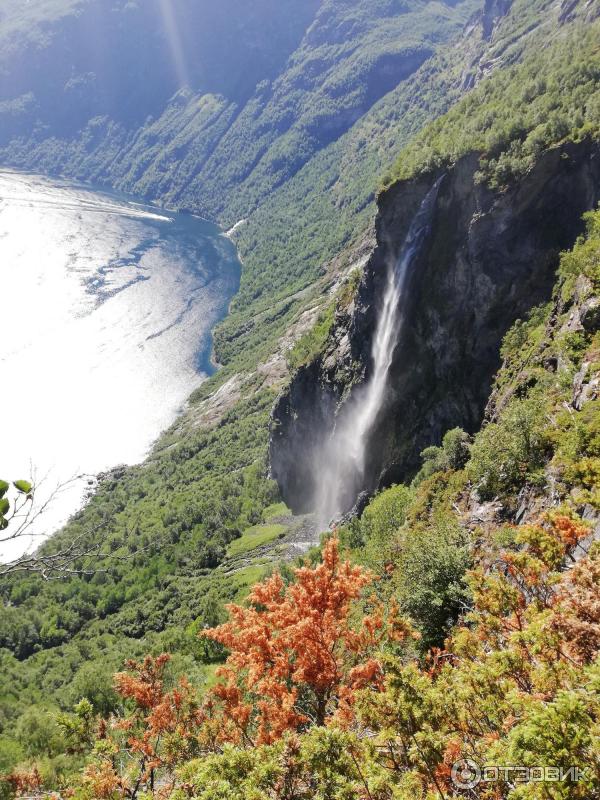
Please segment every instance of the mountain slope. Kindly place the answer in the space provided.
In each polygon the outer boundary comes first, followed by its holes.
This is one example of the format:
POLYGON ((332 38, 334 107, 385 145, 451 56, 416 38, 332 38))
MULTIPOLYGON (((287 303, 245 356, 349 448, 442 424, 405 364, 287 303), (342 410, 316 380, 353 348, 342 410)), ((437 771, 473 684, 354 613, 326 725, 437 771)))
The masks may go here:
MULTIPOLYGON (((586 233, 562 256, 551 301, 514 326, 506 336, 485 427, 472 439, 458 428, 447 433, 441 446, 427 448, 420 473, 412 485, 396 485, 374 498, 361 516, 336 531, 346 554, 355 560, 354 582, 365 578, 359 565, 367 565, 378 578, 353 608, 357 620, 372 626, 371 635, 353 658, 343 658, 339 644, 333 659, 340 670, 364 658, 375 637, 376 657, 353 668, 357 679, 350 687, 341 682, 327 694, 325 725, 291 722, 283 734, 239 742, 218 712, 242 705, 231 687, 244 686, 244 672, 212 695, 214 718, 224 726, 209 729, 208 751, 192 759, 184 754, 178 778, 192 798, 211 800, 221 794, 250 798, 256 788, 279 800, 290 796, 305 799, 324 791, 342 796, 411 800, 439 797, 514 800, 552 797, 579 800, 598 796, 597 731, 600 714, 598 677, 600 570, 599 424, 600 264, 600 212, 586 214, 586 233)), ((218 630, 232 642, 233 654, 226 665, 228 677, 247 653, 275 683, 282 666, 259 658, 261 651, 239 620, 271 633, 270 616, 279 607, 264 583, 255 589, 252 605, 231 612, 232 623, 218 630)), ((302 609, 311 622, 310 633, 326 628, 319 615, 324 593, 320 579, 324 572, 338 595, 349 564, 330 559, 336 539, 323 548, 323 565, 296 572, 296 589, 303 600, 316 583, 314 608, 302 609)), ((247 716, 239 715, 241 729, 253 736, 268 707, 272 683, 256 699, 250 690, 242 695, 247 716)), ((303 692, 294 709, 306 710, 320 689, 297 668, 297 655, 288 681, 303 692)), ((314 636, 306 636, 306 649, 314 647, 314 636)), ((292 624, 285 633, 299 636, 292 624)))
MULTIPOLYGON (((333 341, 351 315, 357 281, 343 278, 371 258, 359 291, 364 298, 377 287, 372 248, 374 197, 380 174, 390 166, 408 139, 488 74, 498 74, 549 39, 565 36, 573 24, 555 2, 521 0, 513 3, 487 2, 484 14, 471 22, 460 44, 444 48, 372 106, 342 137, 321 149, 262 203, 235 235, 245 264, 243 286, 230 316, 216 333, 216 350, 225 367, 193 397, 188 412, 162 437, 147 463, 107 475, 91 504, 48 547, 76 536, 107 537, 96 576, 46 584, 34 576, 16 577, 2 585, 1 642, 3 718, 0 748, 12 764, 28 755, 56 759, 52 744, 32 745, 31 727, 51 718, 56 706, 67 708, 84 695, 105 712, 116 706, 109 676, 123 658, 168 649, 178 653, 176 669, 190 673, 198 684, 211 680, 213 661, 221 655, 204 649, 195 635, 200 627, 220 621, 223 602, 238 597, 270 567, 260 555, 228 573, 224 567, 235 557, 230 548, 279 536, 279 523, 292 528, 287 510, 278 505, 278 486, 268 478, 268 421, 277 391, 287 379, 286 353, 302 331, 306 334, 296 352, 311 358, 323 345, 338 353, 333 341), (316 333, 309 330, 324 307, 316 333), (333 338, 326 339, 333 320, 333 338)), ((575 150, 571 179, 592 175, 589 197, 574 188, 575 207, 553 239, 536 240, 547 233, 543 224, 533 232, 537 276, 543 278, 535 297, 520 296, 517 310, 504 297, 484 362, 488 382, 498 361, 499 339, 528 302, 549 296, 557 248, 570 246, 583 224, 575 214, 593 205, 597 183, 583 148, 596 146, 587 139, 565 146, 575 150), (546 251, 554 258, 552 264, 542 264, 546 251)), ((462 203, 487 202, 492 217, 507 201, 501 191, 475 183, 477 153, 458 162, 444 202, 447 222, 454 220, 462 203)), ((14 141, 2 155, 46 169, 79 169, 80 138, 70 144, 42 137, 39 143, 14 141)), ((407 218, 432 175, 426 173, 392 188, 380 201, 395 245, 401 237, 407 218)), ((533 186, 547 167, 560 184, 568 169, 560 151, 544 148, 526 187, 533 186)), ((105 165, 130 142, 121 122, 109 127, 116 138, 105 137, 100 123, 100 138, 107 148, 89 163, 105 165)), ((445 428, 457 422, 455 407, 422 435, 424 444, 438 441, 445 428)), ((362 358, 343 377, 363 378, 372 320, 366 314, 362 358)), ((438 258, 439 293, 443 291, 443 270, 456 255, 443 231, 438 233, 437 250, 447 247, 447 261, 438 258)), ((170 106, 174 126, 189 108, 191 95, 184 91, 170 106)), ((474 430, 481 416, 486 393, 480 385, 468 426, 474 430)), ((580 2, 573 10, 591 22, 598 4, 580 2)), ((214 119, 211 95, 199 101, 204 120, 214 119)), ((389 437, 389 464, 396 464, 399 438, 389 437)), ((349 6, 356 12, 362 4, 335 4, 342 20, 349 6)), ((432 306, 424 305, 424 323, 433 325, 432 306)), ((240 202, 252 208, 252 193, 243 190, 240 202)), ((511 189, 510 199, 519 194, 519 177, 511 189)), ((452 148, 442 163, 454 166, 452 148)), ((469 225, 466 216, 461 221, 461 236, 469 225)), ((461 374, 452 386, 459 395, 461 374)), ((229 117, 223 116, 223 130, 229 129, 229 117)), ((416 15, 428 7, 415 3, 416 15)))
MULTIPOLYGON (((75 109, 70 131, 60 131, 44 117, 24 120, 16 137, 6 125, 5 147, 0 148, 1 161, 50 173, 62 173, 129 191, 165 204, 185 207, 229 225, 250 216, 246 226, 239 229, 241 255, 246 267, 237 304, 243 319, 232 319, 217 351, 219 361, 231 360, 231 346, 224 341, 236 337, 235 352, 253 347, 242 331, 252 331, 252 316, 313 282, 324 260, 332 259, 367 224, 380 171, 391 162, 400 144, 389 130, 402 119, 392 96, 376 136, 366 138, 377 140, 387 131, 387 152, 379 153, 376 161, 363 159, 361 153, 353 153, 352 164, 341 164, 335 142, 396 86, 404 86, 410 95, 416 68, 449 39, 459 34, 464 23, 479 6, 478 0, 449 3, 384 0, 377 2, 328 0, 317 4, 299 4, 305 11, 288 14, 284 3, 271 23, 290 31, 289 38, 272 35, 262 48, 286 59, 276 70, 265 71, 248 97, 232 88, 202 85, 202 71, 192 72, 188 88, 181 88, 161 110, 143 108, 157 118, 140 125, 94 108, 89 123, 81 126, 77 104, 63 104, 59 79, 51 94, 53 106, 75 109), (344 220, 338 219, 339 199, 323 209, 317 208, 329 191, 319 174, 331 161, 337 174, 355 172, 355 184, 343 189, 344 220), (252 212, 267 203, 268 207, 254 219, 252 212), (289 21, 281 27, 280 17, 287 14, 289 21), (290 48, 293 33, 298 41, 290 48)), ((144 39, 144 29, 155 26, 157 14, 140 5, 128 27, 140 26, 140 45, 159 67, 169 56, 163 40, 144 39)), ((249 26, 263 22, 268 37, 269 2, 238 18, 235 29, 246 44, 249 26)), ((201 3, 189 25, 180 19, 180 27, 209 32, 216 23, 204 19, 201 3)), ((11 77, 2 93, 11 109, 22 100, 13 97, 11 77)), ((231 66, 232 75, 244 71, 244 47, 231 66)), ((72 68, 85 77, 93 67, 84 64, 72 68)), ((223 8, 217 22, 236 17, 223 8)), ((185 14, 197 5, 180 1, 185 14)), ((226 49, 230 45, 217 37, 216 46, 226 49)), ((423 118, 433 117, 440 110, 434 107, 423 118)), ((135 86, 127 89, 138 105, 135 86)), ((126 3, 119 14, 132 13, 126 3)), ((116 62, 120 73, 129 68, 116 62)), ((189 48, 183 47, 184 61, 189 48)))
POLYGON ((31 144, 53 137, 73 141, 90 120, 102 117, 125 132, 134 132, 151 116, 159 116, 170 98, 187 83, 201 93, 221 94, 236 104, 245 102, 258 82, 275 77, 299 43, 319 4, 318 0, 299 3, 259 0, 251 5, 228 1, 217 4, 179 0, 166 4, 157 0, 113 3, 109 9, 102 0, 31 0, 26 4, 11 0, 3 4, 0 21, 0 55, 1 141, 6 144, 14 137, 25 137, 31 144))
POLYGON ((316 151, 339 137, 381 97, 413 73, 443 41, 457 33, 476 3, 445 4, 414 0, 410 3, 381 0, 375 3, 327 1, 297 4, 265 2, 241 12, 237 3, 211 11, 211 4, 179 1, 165 19, 164 5, 154 1, 143 8, 131 3, 117 5, 110 15, 102 14, 97 2, 80 2, 78 12, 44 27, 50 31, 45 49, 24 70, 7 58, 18 47, 5 45, 4 81, 0 88, 1 99, 17 104, 29 93, 38 111, 34 123, 23 124, 13 144, 9 130, 3 133, 7 157, 21 153, 24 162, 109 184, 165 203, 186 206, 212 217, 247 216, 273 189, 290 178, 316 151), (105 51, 118 53, 116 63, 96 63, 88 31, 99 24, 105 51), (55 50, 64 39, 81 49, 58 58, 55 50), (65 63, 61 73, 51 77, 42 72, 42 63, 65 63), (70 85, 77 84, 81 96, 61 104, 59 94, 71 91, 70 85), (136 33, 134 47, 123 48, 119 37, 136 33), (56 107, 64 109, 65 120, 55 120, 56 107), (179 62, 181 74, 170 75, 179 62), (47 108, 40 107, 40 96, 46 99, 47 108), (157 118, 144 125, 149 113, 157 118))
POLYGON ((498 362, 500 342, 511 323, 550 295, 559 252, 570 246, 580 232, 582 212, 594 209, 600 199, 600 62, 598 56, 598 8, 582 7, 586 20, 559 28, 541 53, 532 48, 521 63, 493 74, 452 110, 415 137, 394 169, 398 181, 380 196, 376 249, 367 265, 354 304, 339 313, 328 342, 314 361, 300 369, 275 409, 271 449, 272 470, 290 507, 302 511, 314 506, 314 497, 324 477, 313 472, 321 458, 322 444, 352 405, 354 391, 371 376, 371 345, 389 264, 397 262, 412 218, 432 184, 444 175, 431 232, 411 269, 409 296, 402 309, 404 324, 391 368, 388 398, 375 428, 371 430, 362 490, 371 491, 383 483, 404 478, 417 467, 420 451, 439 442, 444 431, 458 424, 471 432, 478 429, 498 362))

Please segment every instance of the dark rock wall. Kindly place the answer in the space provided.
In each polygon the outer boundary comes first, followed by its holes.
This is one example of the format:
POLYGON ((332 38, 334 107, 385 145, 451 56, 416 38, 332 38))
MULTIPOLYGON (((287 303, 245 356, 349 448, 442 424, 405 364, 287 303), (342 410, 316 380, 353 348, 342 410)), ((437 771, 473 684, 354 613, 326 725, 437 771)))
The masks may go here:
MULTIPOLYGON (((372 492, 381 486, 404 479, 417 469, 422 448, 439 443, 445 431, 457 425, 473 432, 480 426, 492 379, 499 366, 499 347, 508 328, 536 305, 550 298, 560 251, 571 247, 583 228, 582 213, 596 206, 600 198, 600 145, 591 142, 565 145, 544 153, 527 176, 503 192, 494 191, 476 182, 477 156, 464 157, 446 177, 439 193, 431 234, 413 267, 403 306, 405 319, 391 369, 386 403, 372 432, 363 491, 372 492)), ((330 341, 321 358, 296 373, 288 390, 280 397, 273 412, 270 452, 272 472, 287 503, 296 511, 310 511, 314 489, 319 480, 318 449, 331 430, 353 387, 369 378, 372 337, 388 262, 397 257, 414 214, 437 175, 395 185, 380 198, 377 225, 377 245, 368 263, 353 306, 337 318, 330 341)))

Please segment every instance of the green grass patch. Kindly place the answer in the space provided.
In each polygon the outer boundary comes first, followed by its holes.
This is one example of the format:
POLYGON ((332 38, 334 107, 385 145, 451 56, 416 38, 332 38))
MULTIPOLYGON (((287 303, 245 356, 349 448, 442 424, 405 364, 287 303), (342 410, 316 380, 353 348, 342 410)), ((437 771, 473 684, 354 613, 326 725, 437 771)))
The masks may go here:
POLYGON ((286 532, 286 527, 278 524, 255 526, 246 530, 242 536, 230 543, 227 552, 229 556, 236 556, 252 550, 276 539, 286 532))
POLYGON ((265 522, 267 522, 272 519, 279 517, 291 515, 291 511, 284 502, 279 502, 271 505, 264 509, 263 514, 263 518, 265 522))
POLYGON ((204 680, 202 688, 206 691, 212 688, 218 681, 217 670, 221 664, 219 663, 215 663, 213 664, 207 664, 203 665, 202 670, 202 676, 204 680))
POLYGON ((234 596, 233 601, 238 603, 243 601, 247 596, 250 588, 254 585, 262 580, 266 575, 269 568, 266 564, 257 564, 246 567, 232 575, 230 581, 231 585, 237 589, 236 595, 234 596))

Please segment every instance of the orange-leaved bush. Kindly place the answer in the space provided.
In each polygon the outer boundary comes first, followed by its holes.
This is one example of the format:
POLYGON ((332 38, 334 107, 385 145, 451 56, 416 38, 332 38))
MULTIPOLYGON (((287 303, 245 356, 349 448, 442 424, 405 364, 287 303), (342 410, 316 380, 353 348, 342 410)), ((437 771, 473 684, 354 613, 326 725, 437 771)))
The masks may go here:
POLYGON ((10 786, 13 793, 18 797, 22 796, 39 794, 42 786, 42 778, 37 767, 21 769, 17 768, 7 775, 2 777, 1 780, 10 786))
POLYGON ((247 607, 228 605, 230 621, 200 634, 224 645, 230 652, 225 665, 218 670, 220 680, 206 701, 207 728, 214 742, 228 741, 248 745, 270 743, 281 737, 286 731, 299 730, 311 724, 322 725, 332 721, 344 725, 351 720, 354 695, 358 689, 381 685, 382 669, 376 654, 383 638, 401 640, 411 633, 409 626, 399 618, 395 607, 385 613, 377 602, 372 601, 369 615, 360 615, 356 602, 374 578, 369 571, 340 558, 338 539, 332 538, 324 545, 322 562, 315 567, 304 566, 294 571, 295 580, 287 587, 278 573, 252 588, 247 607))
POLYGON ((474 605, 446 642, 446 650, 432 652, 427 669, 402 659, 386 659, 383 691, 363 693, 357 704, 357 717, 376 753, 376 760, 398 783, 410 775, 416 790, 408 796, 449 798, 467 796, 484 800, 511 798, 581 800, 599 796, 598 729, 600 722, 600 546, 586 547, 591 530, 585 522, 565 513, 553 513, 536 523, 515 528, 513 545, 498 549, 491 540, 479 556, 479 566, 467 574, 474 605), (519 765, 536 768, 541 764, 567 770, 578 764, 585 774, 577 783, 567 779, 559 785, 533 782, 513 793, 509 778, 481 783, 464 794, 454 783, 453 766, 465 758, 479 765, 519 765))
POLYGON ((180 679, 178 686, 167 692, 165 686, 165 668, 171 658, 167 653, 156 657, 146 656, 142 662, 126 661, 127 671, 115 674, 115 687, 123 699, 133 702, 124 717, 111 719, 108 723, 101 723, 94 760, 84 770, 83 783, 93 798, 125 797, 135 800, 139 792, 153 790, 157 769, 172 775, 173 767, 198 754, 198 741, 197 734, 201 718, 194 690, 185 678, 180 679))
POLYGON ((558 592, 553 610, 553 626, 560 634, 564 643, 564 647, 571 657, 582 664, 592 663, 600 651, 600 561, 589 558, 585 558, 580 561, 568 572, 558 592))

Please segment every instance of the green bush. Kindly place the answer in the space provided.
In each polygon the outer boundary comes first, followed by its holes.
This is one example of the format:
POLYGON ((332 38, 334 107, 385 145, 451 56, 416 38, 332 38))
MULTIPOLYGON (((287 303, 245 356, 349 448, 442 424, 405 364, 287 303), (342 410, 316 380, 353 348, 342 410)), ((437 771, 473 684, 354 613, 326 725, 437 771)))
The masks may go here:
POLYGON ((462 428, 455 428, 450 430, 444 435, 441 446, 430 446, 421 452, 422 466, 414 480, 412 485, 417 486, 424 480, 436 473, 451 470, 459 470, 463 468, 469 459, 471 438, 462 428))
POLYGON ((467 607, 469 596, 464 577, 472 562, 471 539, 469 532, 459 524, 455 514, 441 509, 429 519, 426 525, 410 528, 403 533, 396 562, 396 591, 402 609, 412 620, 421 634, 420 648, 426 653, 431 647, 442 647, 445 639, 458 617, 467 607))
POLYGON ((471 450, 471 459, 468 465, 468 473, 483 499, 489 499, 506 493, 511 489, 520 485, 526 480, 535 480, 537 471, 544 465, 548 444, 545 434, 547 424, 544 414, 543 402, 537 398, 529 398, 523 399, 513 398, 498 420, 485 426, 476 438, 471 450))
POLYGON ((287 357, 288 367, 292 370, 296 370, 305 365, 313 361, 322 351, 326 343, 334 321, 335 307, 336 303, 331 303, 325 311, 321 312, 314 326, 299 338, 288 352, 287 357))
POLYGON ((348 526, 340 531, 343 543, 354 549, 360 549, 360 560, 380 574, 384 574, 386 563, 391 559, 397 536, 405 522, 413 495, 412 490, 404 485, 397 485, 383 491, 375 496, 365 509, 361 518, 352 520, 348 526))

